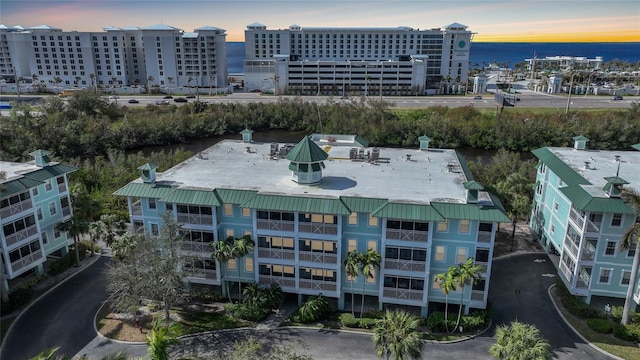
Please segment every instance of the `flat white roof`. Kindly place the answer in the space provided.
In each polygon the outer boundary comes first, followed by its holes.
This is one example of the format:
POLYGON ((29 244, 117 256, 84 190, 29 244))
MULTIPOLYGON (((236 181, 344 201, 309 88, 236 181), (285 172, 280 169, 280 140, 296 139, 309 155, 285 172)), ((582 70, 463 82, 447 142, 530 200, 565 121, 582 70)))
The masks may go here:
MULTIPOLYGON (((427 151, 408 149, 379 148, 379 161, 350 160, 351 143, 327 145, 325 141, 319 145, 330 157, 324 161, 323 181, 316 185, 300 185, 292 181, 291 171, 289 169, 290 161, 283 158, 271 156, 271 143, 245 143, 239 140, 223 140, 182 163, 162 173, 156 173, 156 181, 169 182, 184 188, 204 188, 209 189, 220 188, 249 190, 286 195, 339 197, 344 196, 380 198, 403 202, 426 203, 434 201, 460 203, 466 203, 466 191, 463 185, 467 180, 454 150, 446 149, 431 149, 427 151)), ((374 148, 366 147, 363 153, 372 152, 374 148)), ((279 143, 279 148, 286 144, 279 143)), ((142 182, 140 178, 134 182, 142 182)))
POLYGON ((26 163, 14 162, 0 161, 0 170, 5 172, 6 178, 3 182, 9 181, 21 177, 25 174, 37 170, 42 168, 38 166, 36 166, 35 161, 25 162, 26 163))

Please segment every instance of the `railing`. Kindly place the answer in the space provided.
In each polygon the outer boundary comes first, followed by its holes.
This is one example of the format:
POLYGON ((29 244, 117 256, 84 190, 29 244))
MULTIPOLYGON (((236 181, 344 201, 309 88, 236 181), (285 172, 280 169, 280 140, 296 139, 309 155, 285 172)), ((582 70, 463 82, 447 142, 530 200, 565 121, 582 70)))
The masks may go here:
POLYGON ((336 254, 328 253, 315 252, 305 251, 299 251, 299 261, 305 261, 322 263, 337 264, 338 258, 336 254))
POLYGON ((601 223, 599 222, 593 222, 589 220, 587 220, 587 230, 585 231, 592 233, 600 233, 600 227, 601 223))
POLYGON ((425 271, 426 264, 422 261, 399 260, 393 259, 385 259, 384 264, 384 268, 387 269, 399 270, 408 271, 416 271, 421 272, 425 271))
POLYGON ((569 235, 568 234, 565 238, 564 245, 563 245, 565 249, 569 251, 573 256, 573 257, 577 259, 578 257, 578 247, 571 239, 569 235))
POLYGON ((337 288, 336 282, 305 279, 299 279, 299 287, 301 288, 322 291, 330 291, 335 292, 337 288))
POLYGON ((133 204, 132 203, 131 214, 134 215, 142 215, 142 206, 140 202, 139 201, 133 204))
POLYGON ((181 246, 181 250, 186 251, 199 252, 212 253, 214 249, 213 248, 209 243, 200 242, 188 241, 184 241, 181 246))
POLYGON ((283 221, 273 220, 257 219, 257 228, 260 229, 279 231, 286 231, 293 232, 295 228, 293 221, 283 221))
POLYGON ((487 262, 479 261, 476 260, 474 263, 475 265, 480 267, 482 269, 482 273, 486 273, 488 270, 488 264, 487 262))
POLYGON ((38 234, 37 225, 33 225, 29 227, 16 232, 15 233, 5 237, 7 246, 8 247, 31 237, 38 234))
POLYGON ((184 269, 187 277, 197 278, 209 280, 216 280, 217 278, 217 273, 215 269, 204 269, 186 268, 188 269, 184 269))
POLYGON ((492 234, 491 232, 485 232, 479 231, 477 241, 483 243, 489 243, 491 242, 492 234))
POLYGON ((66 185, 65 183, 61 183, 59 184, 58 185, 58 191, 59 193, 63 193, 63 192, 67 191, 66 185))
POLYGON ((18 214, 22 212, 30 209, 33 207, 32 204, 31 199, 27 199, 15 204, 12 204, 7 207, 0 209, 0 218, 7 218, 14 215, 18 214))
POLYGON ((259 278, 259 283, 263 284, 268 285, 275 283, 279 285, 283 288, 295 288, 295 278, 290 278, 280 277, 265 275, 260 275, 259 278))
POLYGON ((570 210, 569 216, 571 220, 573 220, 576 225, 582 230, 585 221, 585 217, 572 206, 570 210))
POLYGON ((428 232, 411 230, 393 229, 386 229, 386 238, 389 240, 415 241, 428 242, 428 232))
POLYGON ((484 297, 485 293, 484 291, 476 290, 472 290, 471 295, 471 301, 484 301, 484 297))
POLYGON ((201 225, 213 225, 213 219, 212 215, 189 214, 183 213, 178 213, 177 216, 178 222, 181 223, 201 225))
POLYGON ((63 216, 67 216, 71 215, 71 208, 69 207, 64 207, 63 206, 62 211, 63 216))
POLYGON ((588 289, 589 287, 589 285, 590 279, 586 280, 586 281, 579 277, 578 276, 576 283, 576 288, 579 289, 588 289))
POLYGON ((567 265, 562 262, 560 262, 559 267, 560 272, 564 275, 566 279, 570 282, 573 280, 573 274, 572 270, 567 267, 567 265))
POLYGON ((258 257, 263 258, 276 259, 291 260, 295 260, 295 251, 296 250, 267 248, 259 247, 258 250, 258 257))
POLYGON ((34 252, 11 263, 11 266, 14 273, 26 267, 36 261, 43 258, 41 250, 37 250, 39 251, 34 252))
POLYGON ((383 290, 383 297, 390 298, 409 300, 415 300, 422 301, 423 297, 423 290, 415 290, 395 288, 389 288, 385 287, 383 290))
POLYGON ((590 248, 583 247, 581 258, 582 261, 593 261, 595 257, 595 251, 590 248))
POLYGON ((299 232, 319 234, 323 234, 336 235, 338 228, 336 224, 312 223, 299 222, 299 232))

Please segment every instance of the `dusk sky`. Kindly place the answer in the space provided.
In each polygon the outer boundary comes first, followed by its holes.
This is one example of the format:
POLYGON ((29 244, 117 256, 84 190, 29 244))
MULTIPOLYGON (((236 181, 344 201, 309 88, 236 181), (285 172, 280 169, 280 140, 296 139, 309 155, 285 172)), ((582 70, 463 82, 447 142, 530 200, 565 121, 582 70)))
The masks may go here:
POLYGON ((25 27, 45 24, 69 31, 100 31, 107 26, 125 27, 130 26, 143 27, 162 23, 188 31, 208 25, 226 29, 228 41, 243 41, 246 25, 256 22, 266 25, 268 29, 287 28, 293 24, 309 27, 385 27, 408 26, 422 29, 439 28, 455 22, 466 25, 475 35, 475 42, 640 42, 640 0, 477 0, 473 1, 451 0, 397 0, 375 1, 353 0, 290 0, 286 1, 208 0, 0 0, 0 23, 8 26, 21 25, 25 27))

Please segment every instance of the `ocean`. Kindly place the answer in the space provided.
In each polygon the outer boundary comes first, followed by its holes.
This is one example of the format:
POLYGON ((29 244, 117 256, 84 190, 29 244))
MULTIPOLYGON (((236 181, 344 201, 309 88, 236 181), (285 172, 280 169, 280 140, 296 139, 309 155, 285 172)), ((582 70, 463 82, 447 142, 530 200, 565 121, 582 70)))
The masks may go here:
MULTIPOLYGON (((471 46, 470 59, 470 64, 478 64, 478 66, 495 62, 504 64, 508 63, 512 69, 516 63, 523 62, 528 58, 533 58, 534 54, 539 58, 549 56, 581 56, 589 58, 602 57, 605 62, 617 59, 637 63, 640 59, 640 42, 630 43, 491 43, 473 42, 471 46)), ((243 73, 243 62, 245 57, 244 42, 227 42, 227 53, 228 73, 233 74, 243 73)))

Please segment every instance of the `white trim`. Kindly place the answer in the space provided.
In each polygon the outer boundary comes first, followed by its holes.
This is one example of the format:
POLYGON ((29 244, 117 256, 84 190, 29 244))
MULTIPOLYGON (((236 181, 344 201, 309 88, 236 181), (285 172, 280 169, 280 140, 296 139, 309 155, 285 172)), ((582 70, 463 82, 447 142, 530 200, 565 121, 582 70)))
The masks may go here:
POLYGON ((611 282, 611 277, 613 272, 613 268, 600 268, 600 269, 597 280, 597 284, 604 284, 609 285, 611 282), (602 282, 601 279, 603 271, 609 271, 608 277, 606 282, 602 282))

